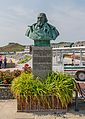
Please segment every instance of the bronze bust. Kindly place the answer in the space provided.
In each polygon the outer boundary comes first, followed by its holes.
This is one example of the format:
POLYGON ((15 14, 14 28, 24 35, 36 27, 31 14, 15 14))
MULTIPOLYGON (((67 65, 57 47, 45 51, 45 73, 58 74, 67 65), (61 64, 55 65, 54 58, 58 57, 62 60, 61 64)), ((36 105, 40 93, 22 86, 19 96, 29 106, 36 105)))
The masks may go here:
POLYGON ((34 45, 37 46, 50 46, 50 40, 55 40, 59 34, 58 30, 53 26, 51 24, 47 23, 48 21, 45 13, 40 13, 37 18, 37 23, 32 24, 34 25, 28 26, 28 28, 26 32, 26 36, 34 40, 34 45))

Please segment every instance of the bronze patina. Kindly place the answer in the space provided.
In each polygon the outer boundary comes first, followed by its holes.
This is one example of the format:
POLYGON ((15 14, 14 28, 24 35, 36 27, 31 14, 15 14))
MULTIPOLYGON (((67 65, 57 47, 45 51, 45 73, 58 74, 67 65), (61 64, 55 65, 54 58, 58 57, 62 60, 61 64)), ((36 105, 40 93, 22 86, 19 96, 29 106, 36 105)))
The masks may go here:
POLYGON ((47 23, 48 21, 45 13, 40 13, 37 18, 37 23, 32 24, 34 25, 28 26, 28 28, 26 32, 26 36, 34 40, 34 46, 50 46, 50 40, 55 40, 59 34, 58 30, 53 26, 51 24, 47 23))

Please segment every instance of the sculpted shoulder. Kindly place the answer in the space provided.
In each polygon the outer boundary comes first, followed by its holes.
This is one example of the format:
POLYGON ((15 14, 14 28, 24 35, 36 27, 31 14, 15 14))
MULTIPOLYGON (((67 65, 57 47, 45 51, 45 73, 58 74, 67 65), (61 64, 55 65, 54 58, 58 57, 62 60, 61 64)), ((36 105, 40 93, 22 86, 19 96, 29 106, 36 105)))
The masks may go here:
POLYGON ((56 39, 59 34, 58 29, 57 31, 56 27, 52 26, 51 24, 47 23, 48 21, 45 13, 40 13, 37 18, 37 22, 30 26, 29 25, 26 33, 26 36, 34 40, 35 42, 35 40, 39 42, 40 39, 40 43, 42 39, 43 42, 47 40, 47 41, 54 40, 56 39))

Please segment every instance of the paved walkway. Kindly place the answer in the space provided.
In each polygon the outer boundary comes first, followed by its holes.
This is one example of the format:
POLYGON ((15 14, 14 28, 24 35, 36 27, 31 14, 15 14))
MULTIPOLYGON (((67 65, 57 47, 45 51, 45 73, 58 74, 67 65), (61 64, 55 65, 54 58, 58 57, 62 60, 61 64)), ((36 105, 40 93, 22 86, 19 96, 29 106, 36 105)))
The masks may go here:
POLYGON ((1 100, 0 103, 0 119, 35 119, 35 115, 34 115, 31 113, 21 113, 17 112, 17 105, 15 104, 17 104, 15 99, 13 100, 1 100))
POLYGON ((0 100, 0 119, 85 119, 85 109, 78 112, 75 112, 74 109, 70 110, 65 114, 54 114, 51 112, 47 112, 49 113, 43 112, 31 113, 17 112, 17 104, 16 99, 12 100, 0 100))

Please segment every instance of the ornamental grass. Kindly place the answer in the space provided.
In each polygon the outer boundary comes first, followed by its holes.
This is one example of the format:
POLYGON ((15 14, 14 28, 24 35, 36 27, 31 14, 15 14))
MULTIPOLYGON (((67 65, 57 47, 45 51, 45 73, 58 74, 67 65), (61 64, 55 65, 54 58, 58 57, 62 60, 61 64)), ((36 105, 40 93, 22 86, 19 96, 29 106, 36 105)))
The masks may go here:
POLYGON ((42 80, 38 78, 35 79, 32 73, 29 73, 23 72, 20 76, 16 77, 12 82, 12 84, 11 89, 15 96, 17 97, 22 96, 20 97, 25 98, 27 99, 30 95, 34 101, 37 100, 38 100, 39 103, 42 103, 46 105, 50 106, 50 102, 48 101, 49 96, 53 96, 57 98, 63 108, 68 106, 67 105, 71 102, 71 101, 73 97, 73 92, 75 87, 75 83, 71 76, 69 74, 57 72, 52 72, 48 74, 47 78, 43 80, 42 78, 42 80))

